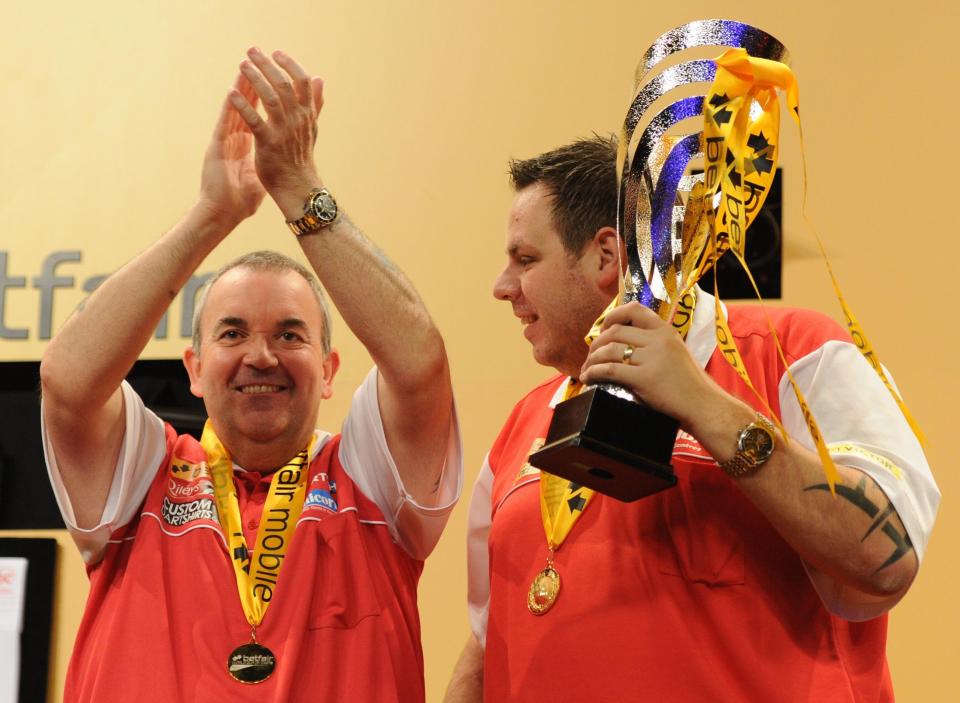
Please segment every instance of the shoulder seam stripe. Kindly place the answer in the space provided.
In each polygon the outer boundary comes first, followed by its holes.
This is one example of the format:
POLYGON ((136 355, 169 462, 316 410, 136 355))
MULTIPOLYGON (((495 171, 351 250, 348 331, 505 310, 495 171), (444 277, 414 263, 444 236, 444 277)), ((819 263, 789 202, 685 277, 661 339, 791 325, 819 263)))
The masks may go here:
POLYGON ((109 539, 105 542, 108 544, 120 544, 126 541, 132 541, 136 539, 136 534, 131 536, 127 536, 122 539, 109 539))
POLYGON ((495 512, 498 511, 506 499, 515 491, 521 487, 533 482, 537 482, 540 480, 539 473, 537 475, 513 486, 511 488, 503 497, 497 504, 495 512))

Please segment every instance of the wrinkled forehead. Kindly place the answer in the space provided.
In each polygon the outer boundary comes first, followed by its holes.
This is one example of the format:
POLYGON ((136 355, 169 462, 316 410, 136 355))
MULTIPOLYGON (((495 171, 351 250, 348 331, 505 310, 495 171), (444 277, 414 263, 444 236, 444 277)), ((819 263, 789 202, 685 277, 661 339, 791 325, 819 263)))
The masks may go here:
POLYGON ((207 294, 200 322, 202 334, 207 334, 220 319, 241 319, 252 327, 272 328, 286 320, 302 320, 311 332, 319 337, 323 330, 322 314, 319 302, 308 282, 296 271, 276 271, 237 267, 226 272, 214 282, 207 294))

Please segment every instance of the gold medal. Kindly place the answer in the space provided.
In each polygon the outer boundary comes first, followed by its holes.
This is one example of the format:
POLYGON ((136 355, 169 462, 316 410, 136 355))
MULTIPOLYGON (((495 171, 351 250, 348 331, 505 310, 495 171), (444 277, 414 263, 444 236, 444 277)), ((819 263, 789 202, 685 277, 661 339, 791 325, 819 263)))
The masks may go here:
POLYGON ((560 588, 560 580, 559 573, 549 564, 548 566, 538 573, 531 584, 528 594, 527 602, 528 608, 534 615, 541 615, 547 612, 554 604, 558 596, 560 588))
POLYGON ((251 641, 238 647, 229 655, 227 667, 230 676, 241 683, 254 684, 264 681, 270 677, 274 671, 276 664, 276 658, 270 650, 257 642, 251 641))

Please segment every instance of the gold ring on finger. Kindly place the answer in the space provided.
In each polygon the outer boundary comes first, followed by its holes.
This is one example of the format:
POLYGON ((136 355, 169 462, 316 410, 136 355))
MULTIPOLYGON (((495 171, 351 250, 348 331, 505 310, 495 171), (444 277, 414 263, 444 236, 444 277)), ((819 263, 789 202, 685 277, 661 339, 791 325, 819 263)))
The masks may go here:
POLYGON ((634 352, 634 346, 626 345, 622 355, 622 362, 625 364, 630 365, 630 361, 634 352))

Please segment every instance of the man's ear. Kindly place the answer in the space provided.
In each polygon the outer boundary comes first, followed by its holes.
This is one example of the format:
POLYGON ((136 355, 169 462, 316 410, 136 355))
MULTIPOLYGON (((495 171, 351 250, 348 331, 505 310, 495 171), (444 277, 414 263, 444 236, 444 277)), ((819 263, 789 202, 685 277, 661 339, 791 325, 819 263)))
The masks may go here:
POLYGON ((201 398, 203 397, 202 386, 200 378, 200 356, 194 351, 192 347, 187 347, 183 354, 183 362, 190 380, 190 390, 193 395, 201 398))
POLYGON ((336 349, 332 349, 326 356, 323 362, 323 388, 321 398, 325 400, 333 396, 333 380, 339 368, 340 364, 339 354, 336 349))
POLYGON ((615 291, 619 289, 619 282, 621 275, 621 263, 625 261, 620 240, 615 229, 611 227, 603 227, 594 234, 594 241, 600 256, 599 261, 599 268, 598 285, 606 290, 611 288, 615 291))

